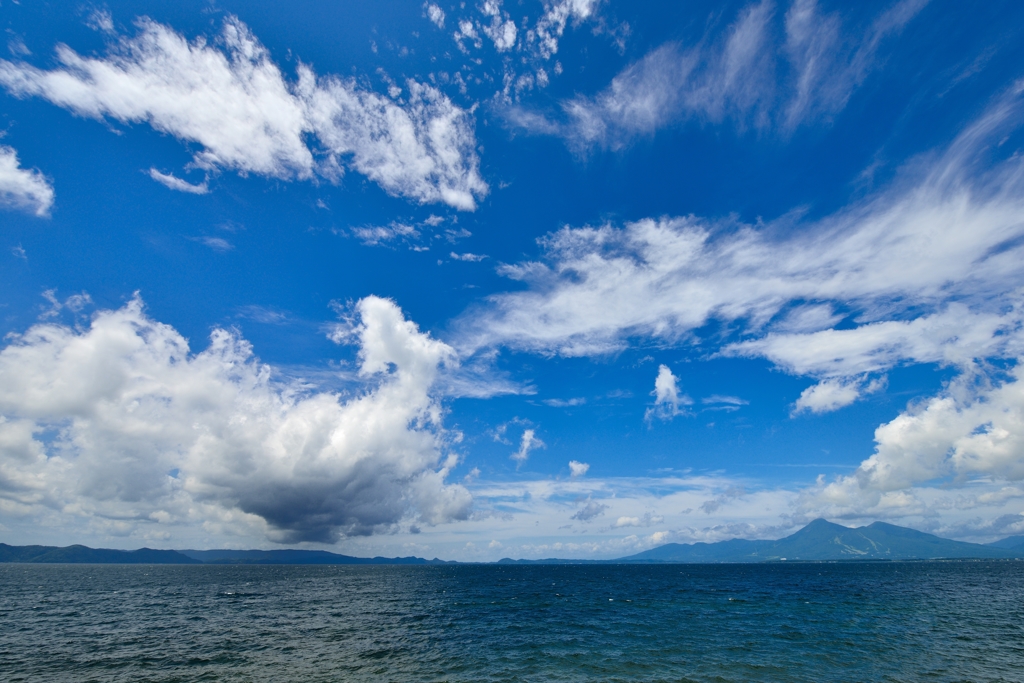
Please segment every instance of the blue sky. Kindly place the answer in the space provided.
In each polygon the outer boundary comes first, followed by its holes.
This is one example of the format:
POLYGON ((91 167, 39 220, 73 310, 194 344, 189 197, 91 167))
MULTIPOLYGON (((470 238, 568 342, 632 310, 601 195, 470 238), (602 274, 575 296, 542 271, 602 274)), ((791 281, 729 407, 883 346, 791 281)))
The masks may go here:
POLYGON ((984 541, 1024 531, 1023 267, 1024 9, 1014 3, 885 2, 617 3, 611 0, 487 1, 480 3, 0 3, 6 46, 0 70, 0 529, 6 542, 132 547, 326 547, 338 552, 490 560, 502 557, 616 557, 664 543, 779 537, 820 515, 851 526, 880 519, 962 539, 984 541))

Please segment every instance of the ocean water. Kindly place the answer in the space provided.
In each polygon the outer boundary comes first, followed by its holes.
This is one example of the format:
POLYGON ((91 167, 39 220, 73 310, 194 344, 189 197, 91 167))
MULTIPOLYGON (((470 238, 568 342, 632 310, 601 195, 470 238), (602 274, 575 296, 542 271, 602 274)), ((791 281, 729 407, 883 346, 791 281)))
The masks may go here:
POLYGON ((810 681, 1024 681, 1024 562, 926 562, 922 563, 610 566, 230 566, 0 565, 0 681, 298 681, 810 681))

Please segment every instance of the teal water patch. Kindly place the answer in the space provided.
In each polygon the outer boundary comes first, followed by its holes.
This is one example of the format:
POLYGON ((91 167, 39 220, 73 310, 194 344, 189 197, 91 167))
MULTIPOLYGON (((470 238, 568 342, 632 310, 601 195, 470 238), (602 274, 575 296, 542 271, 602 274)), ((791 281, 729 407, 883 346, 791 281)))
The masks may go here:
POLYGON ((547 681, 1018 681, 1024 678, 1024 562, 977 561, 867 564, 564 566, 236 566, 0 565, 0 680, 9 681, 547 681))

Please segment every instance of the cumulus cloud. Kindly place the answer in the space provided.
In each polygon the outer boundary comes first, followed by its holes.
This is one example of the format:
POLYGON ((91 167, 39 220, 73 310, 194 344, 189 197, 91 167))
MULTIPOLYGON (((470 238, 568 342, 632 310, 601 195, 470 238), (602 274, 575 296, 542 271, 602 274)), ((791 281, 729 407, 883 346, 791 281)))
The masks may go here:
POLYGON ((508 112, 511 124, 541 134, 560 134, 581 151, 593 146, 618 148, 641 136, 690 117, 718 123, 731 119, 742 129, 752 127, 759 129, 775 128, 785 134, 803 123, 826 121, 844 108, 850 96, 871 72, 877 60, 877 53, 886 38, 897 34, 918 13, 928 0, 903 0, 878 17, 863 35, 856 36, 845 30, 837 14, 823 15, 814 0, 796 0, 782 18, 777 14, 774 2, 765 0, 745 6, 721 33, 707 33, 697 44, 689 47, 674 42, 662 45, 615 76, 607 88, 594 96, 578 96, 563 102, 564 121, 556 121, 519 108, 508 112))
POLYGON ((509 457, 516 462, 518 467, 527 460, 531 451, 536 449, 545 447, 544 441, 535 436, 535 429, 525 429, 522 434, 518 450, 509 457))
POLYGON ((442 8, 436 4, 432 3, 424 3, 424 11, 428 19, 439 28, 443 29, 445 25, 445 21, 446 15, 442 8))
POLYGON ((655 388, 652 393, 655 397, 655 405, 647 410, 645 414, 645 420, 649 422, 655 417, 664 420, 669 420, 676 416, 687 413, 685 406, 692 405, 693 401, 689 396, 680 393, 678 386, 678 379, 665 364, 661 364, 655 380, 655 388))
POLYGON ((7 146, 0 146, 0 207, 30 212, 39 217, 47 217, 53 204, 55 194, 52 185, 39 170, 28 170, 21 167, 16 150, 7 146))
POLYGON ((628 527, 647 527, 662 523, 665 517, 658 515, 654 515, 649 512, 640 517, 634 516, 620 516, 612 526, 617 529, 628 527))
POLYGON ((576 460, 569 461, 570 472, 572 477, 582 477, 589 471, 590 465, 576 460))
POLYGON ((958 343, 977 348, 986 328, 994 334, 1001 323, 990 317, 1008 304, 1007 297, 1022 283, 1024 190, 1021 158, 990 161, 991 143, 1021 123, 1023 84, 1016 84, 944 150, 908 166, 893 185, 820 220, 803 222, 789 215, 768 224, 748 225, 690 217, 645 219, 621 226, 567 227, 541 238, 542 259, 501 266, 499 273, 527 284, 524 290, 491 296, 486 307, 468 312, 461 324, 460 343, 468 348, 497 345, 568 356, 609 353, 624 348, 631 336, 648 337, 671 343, 693 335, 712 320, 728 323, 753 342, 730 347, 728 353, 769 356, 795 372, 835 376, 878 369, 912 353, 935 356, 954 352, 958 343), (791 320, 795 309, 815 307, 801 323, 835 324, 825 306, 839 306, 852 313, 842 316, 863 324, 888 323, 862 330, 766 337, 774 320, 791 320), (980 317, 981 331, 964 328, 951 337, 947 329, 968 311, 980 317), (828 370, 836 365, 835 344, 851 344, 842 353, 842 370, 828 370), (915 320, 944 309, 949 317, 915 320), (808 342, 798 354, 792 348, 795 340, 808 342), (948 307, 957 300, 966 308, 948 307))
POLYGON ((138 34, 112 42, 106 57, 83 57, 63 44, 55 50, 60 67, 47 71, 22 62, 0 61, 0 82, 12 95, 42 97, 83 117, 147 123, 157 130, 201 146, 192 164, 207 170, 222 168, 287 180, 321 177, 337 182, 347 166, 370 178, 391 194, 424 203, 441 202, 468 211, 489 189, 479 175, 471 114, 455 105, 436 88, 409 79, 407 100, 401 103, 361 87, 352 79, 316 75, 309 65, 299 64, 297 81, 289 81, 245 24, 230 16, 213 44, 201 38, 191 42, 170 28, 145 18, 137 22, 138 34), (320 144, 308 145, 311 135, 320 144))
POLYGON ((334 541, 341 537, 387 531, 406 518, 432 524, 466 518, 472 498, 463 486, 444 483, 455 456, 445 454, 449 436, 442 426, 443 410, 431 391, 441 367, 455 362, 451 348, 419 331, 391 301, 370 296, 358 302, 351 337, 359 346, 359 376, 366 388, 350 397, 275 382, 271 368, 256 361, 248 343, 227 330, 214 330, 208 349, 194 354, 179 332, 146 316, 138 297, 119 310, 97 312, 87 329, 42 323, 15 337, 0 353, 0 505, 8 515, 58 514, 137 528, 156 525, 250 526, 276 542, 334 541))
POLYGON ((866 393, 872 393, 882 388, 884 384, 879 380, 867 382, 844 378, 835 378, 822 381, 804 390, 794 405, 794 413, 805 411, 819 414, 833 411, 851 404, 866 393))
MULTIPOLYGON (((930 486, 948 487, 952 483, 963 486, 977 480, 993 482, 1020 482, 1024 476, 1024 366, 1018 358, 1017 364, 1001 378, 994 380, 980 369, 960 375, 940 394, 912 405, 893 420, 878 427, 875 433, 876 448, 873 455, 862 462, 854 473, 827 483, 822 478, 817 486, 805 492, 801 505, 839 517, 879 515, 892 517, 920 514, 929 507, 930 486)), ((985 490, 969 499, 961 497, 953 505, 966 509, 1024 497, 1024 492, 1004 485, 985 490)))
POLYGON ((515 22, 511 20, 507 12, 503 10, 501 0, 485 0, 480 8, 481 12, 492 20, 489 25, 485 24, 481 28, 484 34, 490 38, 499 52, 507 51, 515 46, 518 31, 515 22))

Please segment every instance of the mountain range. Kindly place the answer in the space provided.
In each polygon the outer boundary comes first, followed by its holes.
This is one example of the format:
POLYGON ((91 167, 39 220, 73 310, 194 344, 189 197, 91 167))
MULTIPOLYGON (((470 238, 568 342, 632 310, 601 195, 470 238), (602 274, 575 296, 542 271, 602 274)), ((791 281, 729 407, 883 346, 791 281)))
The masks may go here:
MULTIPOLYGON (((985 545, 951 540, 911 529, 881 522, 857 528, 850 528, 818 518, 792 535, 776 540, 755 540, 735 539, 713 543, 667 544, 636 554, 612 560, 576 560, 551 558, 540 560, 498 560, 504 564, 708 563, 748 563, 794 561, 883 560, 972 559, 1003 559, 1024 558, 1024 536, 1013 536, 985 545)), ((456 564, 437 559, 429 560, 416 557, 392 558, 362 558, 315 550, 157 550, 146 548, 133 551, 89 548, 79 545, 64 547, 36 546, 11 546, 0 542, 0 562, 55 563, 176 564, 423 565, 456 564)))
POLYGON ((66 547, 38 546, 11 546, 0 542, 0 562, 47 563, 134 564, 202 564, 200 560, 194 559, 174 550, 158 550, 146 548, 132 551, 105 549, 95 549, 80 545, 74 545, 66 547))
POLYGON ((1006 543, 1017 536, 987 545, 955 541, 907 528, 880 522, 857 528, 850 528, 818 518, 792 535, 776 540, 751 540, 735 539, 716 543, 668 544, 620 559, 624 562, 671 562, 694 563, 792 561, 873 560, 946 559, 965 558, 974 559, 1024 557, 1024 544, 1006 543))

